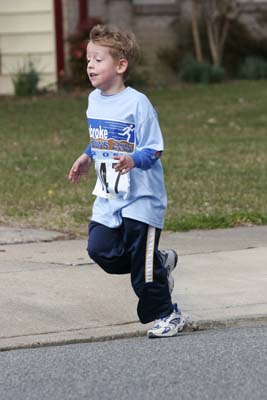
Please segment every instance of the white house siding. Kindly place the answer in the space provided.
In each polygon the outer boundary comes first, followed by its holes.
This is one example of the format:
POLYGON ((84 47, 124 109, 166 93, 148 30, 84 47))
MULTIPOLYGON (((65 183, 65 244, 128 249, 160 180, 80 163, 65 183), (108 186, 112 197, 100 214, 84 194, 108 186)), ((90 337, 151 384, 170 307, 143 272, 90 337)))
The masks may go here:
POLYGON ((56 62, 54 14, 53 0, 0 0, 0 94, 11 94, 14 92, 12 78, 18 71, 27 66, 30 60, 32 61, 41 78, 40 87, 51 85, 55 85, 56 79, 56 62))

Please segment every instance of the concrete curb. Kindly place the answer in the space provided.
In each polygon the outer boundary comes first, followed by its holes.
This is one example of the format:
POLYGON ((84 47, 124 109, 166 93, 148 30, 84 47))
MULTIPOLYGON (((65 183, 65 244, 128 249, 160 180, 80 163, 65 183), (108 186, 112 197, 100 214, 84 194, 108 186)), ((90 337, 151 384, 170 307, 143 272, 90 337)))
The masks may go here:
MULTIPOLYGON (((31 349, 35 348, 59 346, 84 343, 92 343, 139 337, 145 337, 148 327, 144 328, 140 328, 140 324, 137 322, 133 322, 128 324, 109 326, 105 327, 106 333, 102 332, 103 328, 96 329, 94 333, 90 335, 91 329, 76 331, 51 333, 28 337, 24 336, 21 337, 7 338, 8 343, 4 343, 5 339, 0 340, 0 352, 23 349, 31 349), (96 334, 96 330, 99 330, 98 335, 96 334), (123 332, 118 332, 122 330, 123 325, 123 332), (58 339, 55 338, 58 334, 58 339), (52 335, 51 339, 48 338, 52 335)), ((181 334, 180 332, 178 336, 196 332, 212 330, 217 330, 246 327, 265 326, 267 325, 267 315, 256 315, 254 316, 245 316, 241 318, 237 318, 221 320, 211 320, 189 321, 181 334)))
MULTIPOLYGON (((144 337, 151 324, 142 325, 137 321, 136 308, 137 299, 131 288, 129 276, 123 275, 119 277, 106 274, 99 268, 95 268, 88 258, 86 250, 86 239, 74 240, 48 240, 58 236, 57 232, 26 231, 6 228, 1 228, 0 237, 5 245, 0 243, 0 271, 1 275, 0 288, 0 321, 0 351, 65 345, 77 343, 88 343, 135 337, 144 337), (30 239, 35 239, 36 243, 27 243, 30 239)), ((215 330, 267 324, 266 269, 267 248, 266 244, 267 226, 228 230, 198 231, 185 233, 163 232, 160 248, 174 248, 180 256, 180 263, 173 273, 176 283, 173 294, 173 301, 178 303, 185 315, 190 315, 187 327, 181 335, 196 331, 215 330)))

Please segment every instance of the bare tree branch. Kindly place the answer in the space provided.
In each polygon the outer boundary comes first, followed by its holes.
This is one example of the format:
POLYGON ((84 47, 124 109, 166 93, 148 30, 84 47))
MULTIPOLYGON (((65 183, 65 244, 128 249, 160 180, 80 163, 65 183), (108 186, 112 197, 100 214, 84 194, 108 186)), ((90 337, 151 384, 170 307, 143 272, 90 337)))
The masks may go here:
POLYGON ((202 63, 203 59, 203 55, 198 25, 198 11, 200 11, 205 21, 210 52, 212 59, 214 65, 221 65, 226 39, 228 34, 231 21, 237 18, 239 14, 239 6, 237 0, 192 0, 192 31, 197 60, 202 63))

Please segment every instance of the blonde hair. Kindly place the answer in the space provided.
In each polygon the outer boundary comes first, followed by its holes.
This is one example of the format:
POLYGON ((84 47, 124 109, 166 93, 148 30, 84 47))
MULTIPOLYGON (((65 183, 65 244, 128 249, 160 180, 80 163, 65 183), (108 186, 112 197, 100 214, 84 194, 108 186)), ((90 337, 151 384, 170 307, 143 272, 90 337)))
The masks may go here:
POLYGON ((106 25, 101 25, 99 24, 94 26, 90 32, 89 41, 99 45, 109 47, 111 56, 117 60, 122 59, 126 59, 128 62, 128 66, 126 71, 124 75, 126 77, 132 70, 139 60, 140 54, 140 49, 134 34, 130 32, 123 32, 118 28, 114 26, 106 25))

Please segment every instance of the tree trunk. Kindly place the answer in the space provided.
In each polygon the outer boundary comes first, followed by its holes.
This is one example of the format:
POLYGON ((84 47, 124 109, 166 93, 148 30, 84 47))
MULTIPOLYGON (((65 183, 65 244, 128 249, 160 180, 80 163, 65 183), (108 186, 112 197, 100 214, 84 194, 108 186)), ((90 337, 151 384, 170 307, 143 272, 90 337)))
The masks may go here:
POLYGON ((219 56, 218 45, 217 41, 218 33, 214 31, 217 29, 217 25, 213 25, 211 20, 209 19, 206 20, 207 33, 209 45, 210 50, 212 59, 214 65, 219 65, 219 56))
POLYGON ((203 62, 203 56, 200 38, 198 24, 197 5, 197 4, 196 0, 192 0, 192 31, 194 43, 195 50, 196 56, 197 61, 201 63, 203 62))

